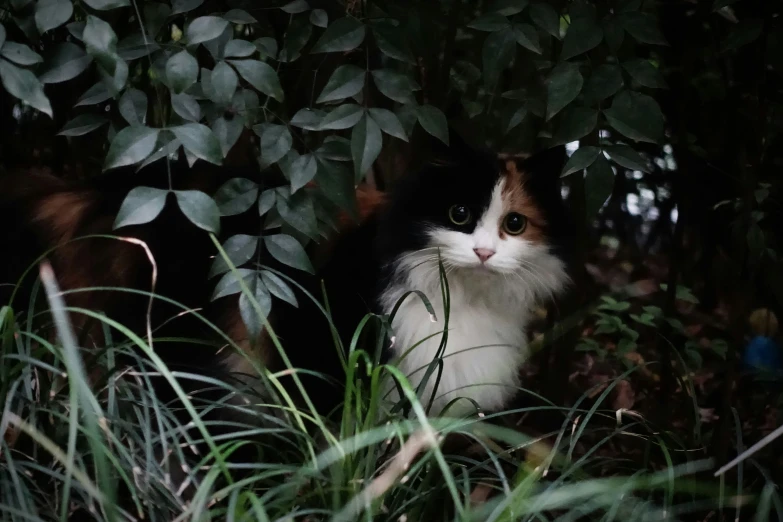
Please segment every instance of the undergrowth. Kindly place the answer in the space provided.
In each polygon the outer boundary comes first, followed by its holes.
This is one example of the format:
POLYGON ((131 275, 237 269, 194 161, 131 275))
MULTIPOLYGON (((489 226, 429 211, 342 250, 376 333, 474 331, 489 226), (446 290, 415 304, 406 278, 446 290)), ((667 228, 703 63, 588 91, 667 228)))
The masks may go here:
MULTIPOLYGON (((308 521, 388 520, 395 521, 688 520, 722 507, 762 521, 782 512, 779 492, 771 483, 757 496, 745 490, 741 471, 736 484, 712 478, 716 463, 702 459, 665 427, 656 426, 636 412, 610 409, 605 400, 618 382, 636 370, 632 367, 591 400, 589 391, 570 408, 561 407, 527 390, 537 404, 499 413, 478 412, 465 418, 431 418, 406 379, 392 366, 377 364, 377 349, 358 346, 359 331, 374 320, 388 326, 389 318, 369 316, 359 325, 352 345, 345 347, 346 391, 342 410, 330 421, 293 399, 281 382, 282 374, 256 366, 261 387, 171 371, 155 353, 156 344, 170 341, 150 333, 139 335, 97 312, 67 307, 52 270, 44 263, 28 310, 0 309, 0 329, 3 412, 0 427, 0 510, 3 520, 308 521), (107 342, 86 366, 69 320, 69 314, 87 314, 102 322, 107 342), (559 419, 559 431, 530 433, 524 420, 542 412, 559 419), (628 438, 635 441, 643 457, 622 457, 607 449, 628 438), (388 407, 382 396, 393 378, 405 396, 398 408, 388 407), (152 383, 159 378, 170 383, 177 400, 163 400, 152 383), (36 301, 46 299, 50 311, 36 317, 36 301), (213 392, 203 396, 187 392, 196 384, 213 392), (211 417, 216 411, 231 411, 231 416, 211 417)), ((426 371, 436 380, 440 366, 436 358, 426 371)), ((259 314, 261 310, 240 278, 240 283, 259 314)), ((413 294, 405 298, 423 300, 427 297, 413 294)))

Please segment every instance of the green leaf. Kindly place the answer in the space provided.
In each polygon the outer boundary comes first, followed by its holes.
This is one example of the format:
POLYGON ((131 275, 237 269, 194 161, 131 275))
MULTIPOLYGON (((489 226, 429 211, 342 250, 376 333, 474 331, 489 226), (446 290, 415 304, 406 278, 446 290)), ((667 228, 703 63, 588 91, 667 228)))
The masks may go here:
POLYGON ((351 161, 350 140, 334 135, 326 138, 320 147, 316 150, 315 154, 321 159, 345 162, 351 161))
POLYGON ((292 194, 308 184, 315 177, 317 170, 317 165, 315 157, 311 154, 303 154, 292 163, 290 181, 292 194))
POLYGON ((220 144, 223 157, 225 158, 238 140, 244 128, 244 118, 237 115, 232 118, 228 119, 222 116, 215 120, 212 125, 212 129, 220 144))
POLYGON ((0 81, 5 89, 8 93, 36 109, 52 117, 53 115, 51 105, 48 99, 44 93, 42 85, 32 72, 19 68, 12 64, 0 58, 0 81))
POLYGON ((228 105, 231 101, 238 85, 238 78, 234 70, 226 63, 220 60, 211 73, 211 83, 213 92, 216 97, 212 100, 221 105, 228 105))
POLYGON ((276 191, 273 189, 266 189, 261 195, 258 201, 258 210, 259 216, 262 216, 271 210, 275 206, 276 198, 276 191))
POLYGON ((658 104, 652 97, 636 92, 624 91, 615 96, 612 106, 604 112, 609 124, 626 137, 638 141, 656 143, 663 137, 664 129, 664 117, 658 104))
POLYGON ((421 89, 413 79, 406 75, 389 69, 377 69, 372 71, 372 75, 375 85, 382 94, 395 101, 402 103, 414 103, 413 92, 421 89))
POLYGON ((699 351, 694 349, 690 348, 685 350, 685 352, 691 362, 691 367, 701 368, 703 364, 703 360, 702 356, 699 351))
POLYGON ((154 220, 158 216, 165 206, 168 191, 150 187, 136 187, 129 192, 125 198, 119 210, 113 225, 113 230, 121 227, 148 223, 154 220))
POLYGON ((226 45, 224 52, 224 56, 227 58, 245 58, 250 56, 257 51, 256 46, 252 43, 245 40, 237 39, 231 39, 226 45))
POLYGON ((586 218, 588 222, 592 222, 613 191, 614 179, 614 174, 607 160, 600 154, 593 163, 587 170, 587 174, 585 178, 585 206, 586 218))
POLYGON ((351 137, 351 148, 355 171, 356 179, 361 179, 364 175, 371 167, 373 163, 380 153, 382 145, 382 137, 381 130, 377 123, 366 114, 353 129, 351 137))
POLYGON ((255 60, 229 60, 243 78, 261 93, 273 98, 281 103, 284 99, 284 93, 276 71, 270 66, 263 62, 255 60))
POLYGON ((512 115, 509 120, 508 125, 506 129, 506 134, 512 130, 522 123, 522 122, 528 113, 528 109, 524 106, 517 109, 512 115))
POLYGON ((418 117, 416 109, 415 101, 410 104, 401 106, 396 109, 395 113, 403 126, 404 129, 408 135, 412 134, 418 120, 418 117))
POLYGON ((87 52, 94 57, 102 68, 110 75, 114 74, 120 60, 116 52, 117 37, 110 24, 92 15, 88 15, 83 33, 82 34, 82 39, 85 44, 87 52))
POLYGON ((728 350, 728 344, 725 340, 721 339, 713 339, 710 343, 710 348, 714 353, 720 357, 725 360, 728 350))
POLYGON ((43 58, 27 46, 9 41, 4 44, 0 41, 0 55, 10 61, 23 66, 27 66, 42 62, 43 58))
POLYGON ((148 103, 146 94, 137 89, 131 88, 124 93, 119 102, 119 112, 130 126, 139 125, 145 125, 148 103))
MULTIPOLYGON (((239 267, 251 259, 256 252, 259 238, 255 236, 242 234, 238 234, 230 237, 222 244, 222 248, 234 267, 239 267)), ((223 273, 228 272, 231 268, 221 255, 216 255, 215 260, 210 269, 208 277, 211 278, 223 273)))
POLYGON ((599 45, 603 38, 603 34, 599 25, 591 17, 579 17, 572 20, 564 38, 562 50, 560 56, 560 60, 566 60, 589 51, 599 45))
POLYGON ((425 104, 416 108, 418 120, 426 132, 435 137, 447 145, 449 145, 449 135, 447 118, 441 110, 431 105, 425 104))
POLYGON ((203 192, 195 190, 186 190, 184 191, 174 191, 179 208, 183 213, 194 225, 207 231, 218 234, 220 226, 220 215, 217 206, 212 198, 203 192))
POLYGON ((598 147, 592 146, 583 146, 576 150, 571 156, 564 167, 560 177, 564 177, 574 173, 579 172, 591 166, 597 158, 601 151, 598 147))
POLYGON ((407 142, 408 138, 396 114, 386 109, 374 108, 370 108, 368 111, 370 116, 379 126, 382 131, 392 136, 407 142))
POLYGON ((145 36, 141 33, 136 33, 120 41, 117 45, 117 54, 122 60, 129 61, 144 57, 160 49, 159 45, 153 41, 145 40, 145 36))
POLYGON ((354 177, 351 173, 347 165, 328 160, 325 156, 318 155, 318 171, 316 175, 316 182, 323 195, 330 201, 353 216, 358 218, 357 211, 356 195, 354 185, 354 177))
POLYGON ((315 273, 312 265, 306 254, 304 249, 298 241, 289 235, 283 234, 277 234, 264 237, 264 242, 267 249, 272 256, 280 262, 288 266, 311 273, 315 273))
POLYGON ((180 93, 188 89, 197 81, 199 69, 197 59, 185 50, 183 50, 169 58, 165 67, 166 78, 169 86, 174 93, 180 93))
POLYGON ((640 12, 624 13, 618 17, 619 22, 626 31, 639 42, 654 45, 668 45, 665 39, 658 28, 658 22, 653 18, 640 12))
POLYGON ((309 20, 311 24, 318 27, 325 28, 328 26, 328 15, 325 10, 321 9, 315 9, 310 13, 309 20))
POLYGON ((560 116, 554 135, 554 143, 559 144, 569 143, 578 140, 593 131, 597 124, 598 112, 594 109, 583 107, 568 107, 560 116))
POLYGON ((318 238, 317 221, 312 200, 305 191, 301 191, 286 198, 278 191, 278 195, 276 199, 276 208, 281 218, 295 229, 309 237, 314 238, 318 238))
POLYGON ((150 2, 145 2, 143 10, 144 29, 146 30, 147 36, 150 40, 154 40, 157 36, 161 29, 165 24, 166 20, 172 12, 172 10, 170 6, 164 3, 150 2))
POLYGON ((296 14, 308 11, 311 8, 306 0, 293 0, 279 8, 286 13, 292 14, 296 14))
POLYGON ((262 37, 254 41, 253 44, 260 53, 262 58, 275 58, 278 53, 278 46, 276 40, 270 37, 262 37))
POLYGON ((260 136, 261 156, 261 165, 268 166, 273 164, 285 156, 292 147, 293 139, 287 127, 283 125, 271 124, 259 124, 252 129, 260 136))
POLYGON ((505 17, 498 13, 487 13, 474 20, 467 25, 467 27, 478 30, 488 32, 493 32, 502 30, 510 27, 510 21, 505 17))
POLYGON ((203 42, 204 47, 208 50, 213 60, 217 61, 223 58, 225 47, 232 38, 234 34, 234 29, 229 23, 225 28, 221 34, 216 38, 203 42))
POLYGON ((557 65, 552 71, 546 83, 547 95, 546 120, 550 120, 553 116, 557 114, 577 97, 583 85, 583 78, 576 63, 563 62, 557 65))
POLYGON ((170 130, 182 144, 184 148, 196 157, 217 165, 222 164, 222 153, 220 143, 209 127, 199 123, 194 122, 170 128, 170 130))
POLYGON ((541 54, 542 50, 540 44, 537 30, 532 25, 522 23, 524 24, 514 24, 513 29, 518 44, 531 51, 537 54, 541 54))
POLYGON ((558 13, 552 6, 545 2, 539 2, 531 5, 529 12, 531 19, 535 24, 548 33, 556 38, 560 38, 560 21, 558 13))
POLYGON ((229 22, 222 18, 215 16, 203 16, 197 18, 190 23, 186 30, 186 37, 189 44, 192 45, 212 40, 219 37, 228 26, 229 22))
POLYGON ((266 319, 270 314, 272 307, 272 303, 271 296, 261 280, 257 276, 249 287, 253 294, 254 299, 258 304, 258 311, 251 301, 247 294, 244 291, 239 298, 239 306, 240 314, 251 339, 258 339, 263 331, 264 322, 259 315, 259 311, 266 319))
POLYGON ((101 103, 109 99, 111 95, 103 82, 98 82, 90 88, 80 97, 75 106, 92 105, 101 103))
POLYGON ((712 9, 713 12, 717 11, 734 3, 738 1, 739 0, 715 0, 713 4, 712 9))
POLYGON ((311 52, 314 53, 337 52, 344 52, 352 50, 356 48, 363 42, 365 35, 365 27, 358 19, 351 17, 344 17, 334 21, 324 32, 316 43, 311 52))
POLYGON ((635 58, 627 61, 622 64, 631 77, 642 86, 653 88, 666 88, 667 85, 661 73, 649 60, 639 58, 635 58))
POLYGON ((188 121, 197 122, 201 119, 201 110, 199 105, 195 98, 188 94, 184 93, 177 94, 171 93, 171 102, 172 108, 177 115, 188 121))
POLYGON ((619 341, 617 349, 617 354, 623 354, 635 351, 637 347, 636 342, 626 338, 624 338, 619 341))
POLYGON ((354 65, 340 65, 333 73, 316 101, 318 103, 322 103, 339 100, 353 96, 360 92, 364 85, 366 71, 354 65))
POLYGON ((489 34, 485 40, 482 51, 483 70, 485 83, 489 88, 493 87, 498 81, 501 71, 510 66, 515 54, 516 48, 516 34, 509 26, 499 31, 489 34))
POLYGON ((64 136, 79 136, 87 134, 109 122, 107 119, 101 116, 94 114, 88 113, 86 114, 82 114, 77 116, 65 124, 58 134, 64 136))
POLYGON ((409 46, 404 37, 404 33, 400 29, 388 24, 379 25, 373 27, 373 34, 377 45, 381 52, 390 58, 410 64, 416 64, 415 60, 409 46))
POLYGON ((605 40, 609 48, 613 53, 618 54, 624 40, 625 31, 622 25, 614 17, 613 19, 603 20, 601 24, 604 34, 605 40))
POLYGON ((137 172, 148 165, 165 157, 169 156, 177 151, 181 145, 181 144, 178 140, 174 138, 172 134, 168 132, 162 132, 164 144, 158 148, 155 152, 146 158, 137 169, 137 172))
POLYGON ((211 299, 216 300, 242 291, 239 281, 244 281, 249 287, 252 292, 255 288, 256 270, 244 268, 237 268, 236 273, 231 271, 223 275, 223 276, 216 285, 211 299))
POLYGON ((81 74, 90 64, 93 60, 92 56, 86 54, 84 50, 77 45, 70 42, 65 42, 56 46, 52 53, 47 55, 45 62, 46 67, 39 77, 40 81, 45 84, 58 83, 64 82, 72 79, 81 74))
POLYGON ((117 8, 122 7, 130 6, 130 0, 84 0, 85 3, 90 7, 96 10, 109 10, 117 8))
POLYGON ((290 125, 308 130, 319 130, 321 124, 327 113, 321 109, 301 108, 290 120, 290 125))
POLYGON ((645 160, 632 148, 627 145, 618 144, 620 145, 613 145, 606 148, 606 151, 609 155, 611 160, 623 167, 633 170, 638 170, 647 173, 651 172, 645 160))
POLYGON ((102 66, 100 61, 98 61, 98 70, 103 82, 105 83, 112 94, 114 96, 118 95, 126 85, 128 79, 129 71, 128 64, 115 53, 113 56, 113 69, 107 69, 102 66))
POLYGON ((93 56, 98 65, 98 71, 112 95, 117 95, 125 86, 128 80, 128 64, 117 53, 117 36, 111 26, 104 21, 92 15, 87 15, 87 22, 84 27, 82 38, 87 49, 87 53, 93 56))
POLYGON ((257 23, 259 22, 256 19, 246 11, 241 9, 231 9, 222 16, 222 18, 230 22, 237 24, 241 24, 245 25, 257 23))
POLYGON ((152 153, 155 147, 160 129, 154 129, 142 126, 131 126, 123 129, 115 136, 111 143, 104 165, 104 170, 134 164, 143 160, 152 153))
POLYGON ((1 50, 6 41, 7 34, 5 29, 1 22, 0 25, 0 48, 1 50))
POLYGON ((292 62, 299 58, 302 50, 309 40, 313 30, 310 22, 302 17, 296 17, 290 24, 286 32, 284 39, 283 46, 277 58, 280 62, 292 62))
POLYGON ((742 47, 755 41, 762 33, 764 26, 764 20, 759 18, 745 18, 736 24, 731 30, 721 46, 721 52, 724 52, 742 47))
POLYGON ((35 15, 35 22, 38 29, 39 33, 43 34, 66 23, 71 17, 73 13, 73 6, 70 0, 38 0, 36 4, 35 15))
POLYGON ((232 178, 223 184, 217 191, 215 195, 215 200, 221 216, 231 216, 240 214, 245 212, 252 207, 258 197, 259 188, 258 184, 246 178, 232 178))
POLYGON ((293 291, 285 281, 274 273, 265 270, 261 272, 262 280, 272 295, 296 307, 298 307, 298 302, 293 291))
POLYGON ((350 103, 341 105, 336 108, 324 116, 317 128, 319 130, 341 130, 350 128, 357 124, 364 113, 364 109, 359 105, 350 103))
POLYGON ((584 93, 585 101, 589 103, 597 103, 612 96, 620 90, 624 84, 621 71, 617 65, 611 64, 602 64, 594 69, 584 88, 584 93))
POLYGON ((528 0, 495 0, 489 5, 488 11, 497 13, 504 16, 512 16, 521 12, 528 4, 528 0))

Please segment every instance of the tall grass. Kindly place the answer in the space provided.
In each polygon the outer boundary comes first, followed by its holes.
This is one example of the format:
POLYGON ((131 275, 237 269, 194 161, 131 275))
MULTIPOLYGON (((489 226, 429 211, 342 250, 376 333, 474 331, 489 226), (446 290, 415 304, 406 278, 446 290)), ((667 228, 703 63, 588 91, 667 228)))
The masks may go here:
MULTIPOLYGON (((154 345, 174 340, 140 336, 98 312, 67 307, 50 266, 43 264, 28 310, 0 309, 0 334, 3 414, 0 424, 0 511, 3 520, 300 521, 402 521, 679 520, 723 506, 736 506, 737 511, 764 520, 782 512, 778 488, 769 483, 758 500, 745 492, 742 483, 731 486, 697 480, 697 474, 714 468, 713 462, 697 459, 664 428, 606 407, 605 401, 614 383, 591 402, 585 397, 569 409, 541 400, 539 405, 503 412, 459 418, 432 418, 407 379, 394 366, 378 364, 379 349, 390 324, 389 318, 368 315, 359 325, 350 346, 341 346, 337 336, 322 341, 345 354, 346 383, 343 407, 333 421, 317 414, 303 387, 304 405, 294 400, 280 379, 286 374, 302 387, 293 367, 277 374, 256 365, 259 387, 170 370, 155 352, 154 345), (106 342, 99 350, 97 383, 94 368, 85 368, 68 314, 85 314, 103 323, 106 342), (503 421, 544 410, 562 418, 560 430, 529 436, 523 426, 505 427, 503 421), (647 459, 625 459, 609 450, 618 440, 636 439, 647 459), (359 332, 373 320, 382 326, 381 337, 367 347, 358 345, 359 332), (173 388, 177 401, 163 401, 152 381, 163 379, 173 388), (397 406, 385 403, 383 395, 395 381, 403 398, 397 406), (49 304, 47 315, 34 312, 42 297, 49 304), (209 388, 210 396, 190 392, 194 388, 209 388), (231 412, 215 418, 209 413, 231 412)), ((442 368, 437 357, 427 369, 429 378, 437 379, 442 368)), ((240 277, 240 283, 260 315, 261 309, 240 277)), ((275 334, 271 337, 285 363, 289 363, 275 334)), ((443 300, 448 303, 448 285, 443 272, 443 300)), ((433 312, 424 295, 412 294, 405 298, 419 298, 433 312)), ((239 349, 225 336, 231 349, 239 349)))

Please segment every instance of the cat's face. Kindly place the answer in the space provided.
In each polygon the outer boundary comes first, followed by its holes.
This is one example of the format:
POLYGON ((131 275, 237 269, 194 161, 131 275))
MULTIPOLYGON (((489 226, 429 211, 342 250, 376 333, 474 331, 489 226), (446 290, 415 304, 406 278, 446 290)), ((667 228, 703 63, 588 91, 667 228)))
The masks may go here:
POLYGON ((440 204, 441 217, 437 222, 421 223, 430 248, 439 248, 445 267, 469 268, 509 274, 520 269, 530 257, 537 256, 546 242, 545 233, 547 225, 543 210, 537 203, 534 196, 526 191, 525 174, 519 171, 514 160, 508 159, 499 166, 494 184, 489 191, 485 185, 480 190, 453 194, 453 204, 446 209, 440 204))
POLYGON ((394 259, 398 267, 410 270, 436 266, 441 259, 447 272, 461 274, 480 280, 495 275, 497 279, 524 280, 541 289, 536 293, 551 294, 561 288, 566 279, 562 261, 555 247, 566 231, 565 214, 558 183, 560 164, 556 155, 552 152, 540 154, 527 159, 504 157, 468 150, 460 150, 447 161, 430 165, 398 187, 385 223, 386 254, 394 259))

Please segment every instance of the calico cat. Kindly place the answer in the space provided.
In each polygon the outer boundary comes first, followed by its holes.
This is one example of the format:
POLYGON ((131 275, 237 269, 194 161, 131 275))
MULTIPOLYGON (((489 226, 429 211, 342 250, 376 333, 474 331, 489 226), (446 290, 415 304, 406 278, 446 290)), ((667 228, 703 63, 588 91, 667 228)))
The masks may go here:
MULTIPOLYGON (((350 345, 358 324, 368 312, 385 315, 412 289, 426 295, 436 312, 431 317, 420 298, 410 294, 402 303, 392 323, 393 336, 383 352, 383 361, 395 364, 417 388, 430 362, 436 357, 448 318, 448 332, 439 387, 434 391, 435 374, 421 389, 420 398, 425 404, 434 396, 432 413, 439 414, 452 399, 465 396, 485 409, 496 410, 508 405, 517 390, 520 365, 526 359, 527 327, 533 306, 561 293, 568 281, 564 258, 571 231, 559 189, 559 173, 565 153, 561 147, 525 158, 502 156, 470 148, 453 132, 450 147, 432 151, 432 157, 420 170, 405 175, 390 194, 359 190, 361 222, 351 228, 344 219, 336 241, 320 253, 325 260, 315 277, 288 272, 312 296, 321 296, 321 281, 325 286, 333 323, 345 350, 350 345), (446 314, 438 263, 444 266, 450 299, 446 314)), ((117 234, 140 239, 148 245, 158 267, 157 292, 205 315, 224 330, 233 341, 272 372, 282 367, 265 331, 260 339, 249 339, 236 305, 236 295, 210 302, 211 284, 207 277, 215 250, 206 233, 190 225, 171 202, 153 223, 112 231, 111 222, 130 187, 166 183, 162 170, 145 174, 113 172, 87 184, 65 183, 46 173, 0 176, 0 217, 16 226, 6 228, 1 242, 18 255, 1 258, 3 282, 11 282, 44 250, 60 245, 50 256, 65 291, 88 286, 127 287, 150 291, 151 267, 146 255, 136 244, 100 238, 64 243, 85 234, 117 234)), ((294 367, 312 371, 302 377, 309 395, 323 414, 337 408, 343 395, 344 369, 332 342, 333 334, 321 309, 309 296, 297 289, 298 307, 276 301, 270 321, 294 367)), ((180 342, 159 345, 155 348, 173 368, 225 378, 254 372, 242 357, 207 346, 180 342)), ((68 295, 70 306, 99 309, 143 335, 148 298, 109 292, 88 292, 68 295)), ((177 308, 155 303, 152 318, 159 334, 181 339, 207 337, 216 344, 222 342, 201 321, 177 308)), ((253 178, 257 173, 207 166, 192 171, 179 163, 173 171, 175 185, 214 192, 222 181, 238 175, 253 178)), ((252 233, 260 228, 257 215, 224 220, 224 233, 252 233)), ((100 324, 88 325, 77 315, 75 327, 87 338, 100 337, 100 324)), ((449 414, 474 406, 461 399, 449 414)), ((386 386, 390 400, 396 401, 395 387, 386 386)), ((0 289, 5 303, 9 286, 0 289)))
MULTIPOLYGON (((452 146, 441 151, 418 172, 406 176, 360 226, 340 239, 319 275, 324 283, 334 323, 345 347, 349 346, 360 321, 367 313, 390 314, 401 299, 412 291, 424 293, 436 312, 433 317, 417 295, 407 295, 392 321, 392 337, 385 350, 383 360, 396 365, 417 389, 431 361, 437 356, 448 316, 448 331, 439 386, 435 392, 435 374, 420 389, 420 400, 425 404, 434 396, 430 413, 438 415, 457 397, 469 398, 483 409, 499 410, 510 403, 518 389, 520 367, 527 355, 527 327, 533 308, 564 291, 569 280, 565 259, 571 229, 560 193, 559 173, 566 155, 561 147, 525 158, 499 155, 471 148, 452 134, 452 146), (444 266, 449 292, 448 315, 444 305, 439 265, 444 266)), ((300 309, 281 312, 273 326, 296 365, 342 378, 323 315, 303 297, 300 309), (313 330, 320 314, 322 331, 313 330)), ((475 409, 472 402, 462 399, 444 413, 452 415, 475 409)), ((330 393, 322 387, 313 397, 325 407, 330 393)), ((395 386, 385 388, 392 403, 398 399, 395 386)), ((320 288, 311 285, 312 294, 320 295, 320 288)), ((339 404, 340 391, 330 406, 339 404)))

